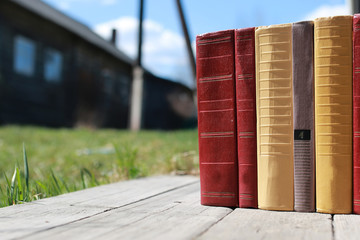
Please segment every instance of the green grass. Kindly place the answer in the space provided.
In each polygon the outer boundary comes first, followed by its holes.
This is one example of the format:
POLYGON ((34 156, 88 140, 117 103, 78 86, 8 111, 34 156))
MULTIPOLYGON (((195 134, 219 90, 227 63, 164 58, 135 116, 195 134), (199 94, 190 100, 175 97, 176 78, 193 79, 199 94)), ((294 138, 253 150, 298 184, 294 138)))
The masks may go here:
POLYGON ((152 175, 173 173, 184 174, 196 174, 198 170, 198 153, 197 130, 166 131, 142 131, 135 133, 124 130, 57 129, 34 127, 5 126, 0 128, 0 207, 46 197, 58 195, 64 193, 113 182, 152 175))

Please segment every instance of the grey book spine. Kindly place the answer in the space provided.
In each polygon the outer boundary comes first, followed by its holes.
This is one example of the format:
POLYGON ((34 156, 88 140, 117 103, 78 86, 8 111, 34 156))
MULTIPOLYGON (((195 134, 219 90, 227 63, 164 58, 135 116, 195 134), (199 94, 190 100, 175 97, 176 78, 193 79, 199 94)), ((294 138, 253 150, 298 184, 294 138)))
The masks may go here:
POLYGON ((315 211, 315 179, 314 130, 314 70, 313 65, 314 57, 314 47, 313 43, 314 39, 313 22, 308 21, 293 23, 292 33, 293 49, 293 103, 294 149, 294 207, 295 211, 304 212, 310 212, 315 211))

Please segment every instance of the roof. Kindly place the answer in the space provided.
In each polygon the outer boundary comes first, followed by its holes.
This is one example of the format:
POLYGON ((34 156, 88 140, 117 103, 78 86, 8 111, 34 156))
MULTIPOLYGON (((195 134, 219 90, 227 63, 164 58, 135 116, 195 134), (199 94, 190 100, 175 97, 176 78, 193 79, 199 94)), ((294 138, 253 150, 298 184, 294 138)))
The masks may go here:
POLYGON ((88 42, 104 50, 113 56, 121 60, 130 64, 134 64, 134 61, 114 45, 98 35, 94 32, 87 26, 73 19, 57 10, 53 8, 47 4, 39 0, 12 0, 10 1, 42 17, 47 20, 52 22, 71 32, 76 35, 88 42))

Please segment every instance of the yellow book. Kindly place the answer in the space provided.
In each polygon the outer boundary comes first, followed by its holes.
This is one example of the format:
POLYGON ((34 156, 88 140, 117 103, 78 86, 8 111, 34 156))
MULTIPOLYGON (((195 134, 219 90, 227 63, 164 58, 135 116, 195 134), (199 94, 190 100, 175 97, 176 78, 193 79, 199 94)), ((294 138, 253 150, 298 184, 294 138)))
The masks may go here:
POLYGON ((337 16, 335 17, 319 18, 314 20, 314 37, 315 101, 315 131, 316 153, 316 207, 318 212, 329 213, 352 213, 352 16, 337 16))
POLYGON ((288 211, 293 210, 294 202, 293 132, 292 81, 292 24, 284 24, 257 28, 255 34, 256 60, 256 93, 257 115, 257 136, 258 168, 258 207, 262 209, 288 211))

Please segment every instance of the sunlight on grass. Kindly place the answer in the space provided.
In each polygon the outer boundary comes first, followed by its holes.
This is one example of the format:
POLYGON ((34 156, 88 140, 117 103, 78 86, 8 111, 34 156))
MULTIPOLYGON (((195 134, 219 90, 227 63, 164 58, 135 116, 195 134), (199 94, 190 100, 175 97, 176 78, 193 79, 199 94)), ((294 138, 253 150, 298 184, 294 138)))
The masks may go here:
POLYGON ((56 195, 108 183, 145 176, 161 174, 198 174, 198 153, 197 130, 167 131, 142 131, 135 133, 124 130, 99 130, 77 129, 53 129, 34 127, 5 126, 0 128, 0 206, 4 206, 56 195))

